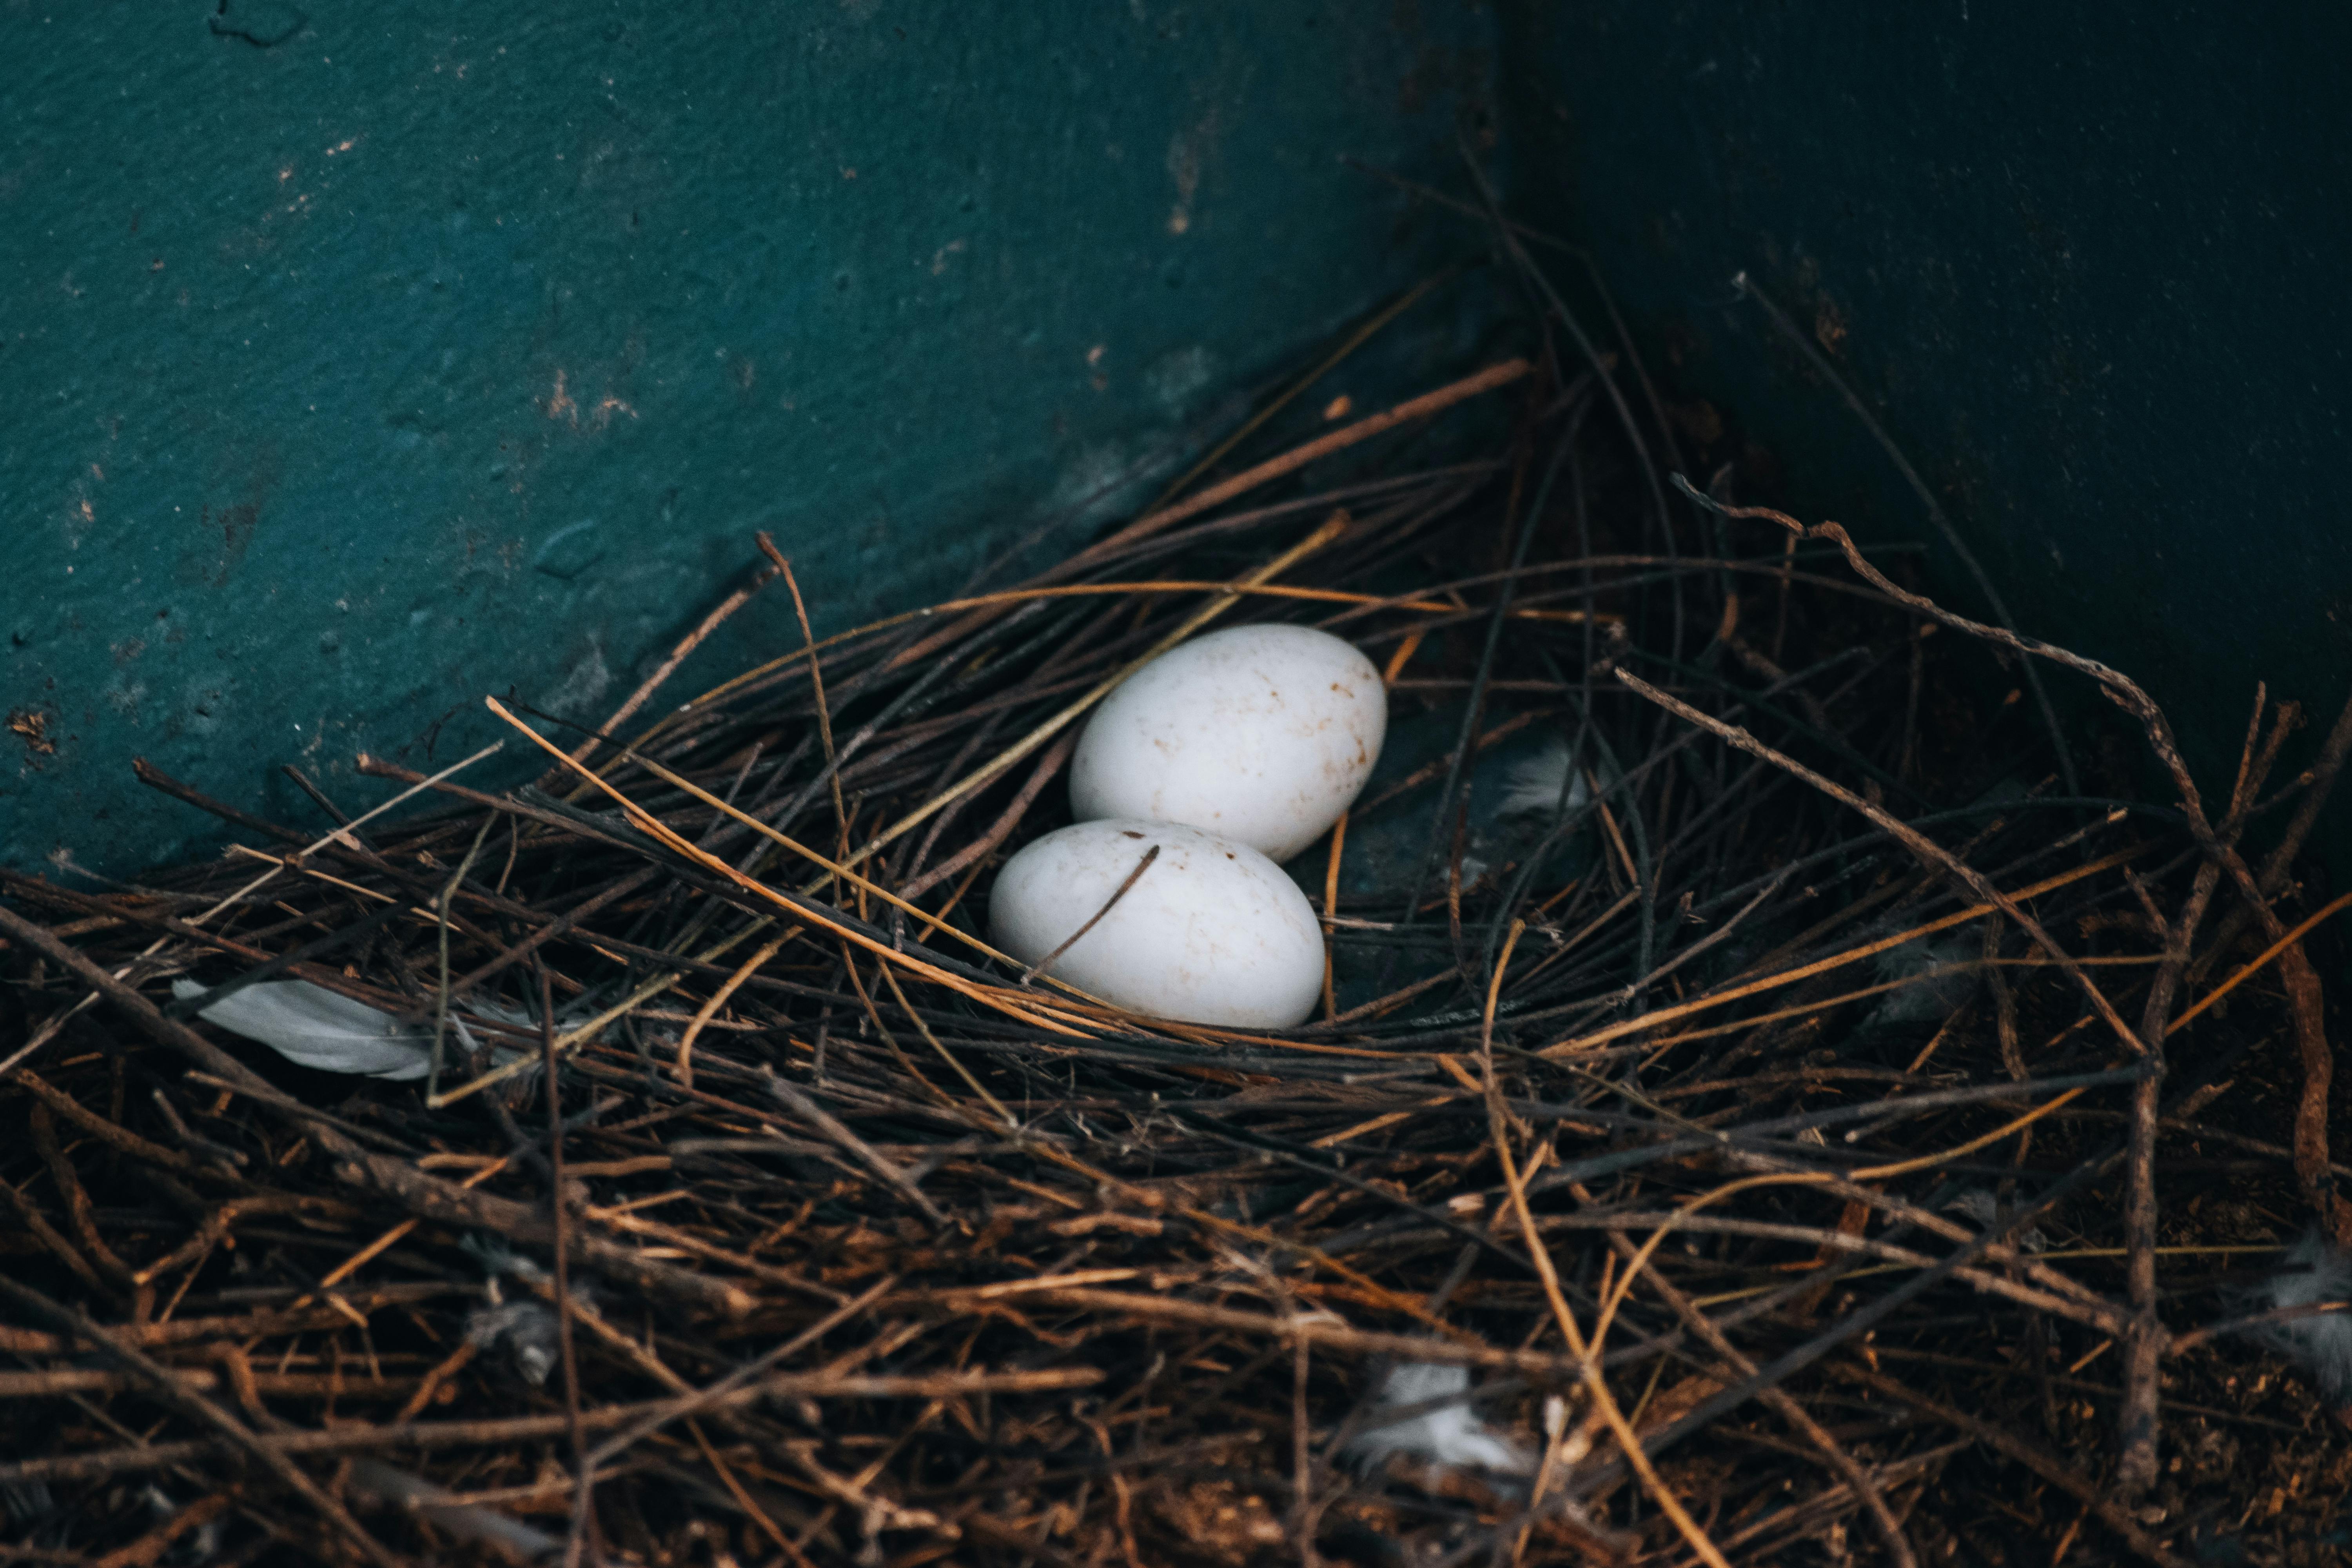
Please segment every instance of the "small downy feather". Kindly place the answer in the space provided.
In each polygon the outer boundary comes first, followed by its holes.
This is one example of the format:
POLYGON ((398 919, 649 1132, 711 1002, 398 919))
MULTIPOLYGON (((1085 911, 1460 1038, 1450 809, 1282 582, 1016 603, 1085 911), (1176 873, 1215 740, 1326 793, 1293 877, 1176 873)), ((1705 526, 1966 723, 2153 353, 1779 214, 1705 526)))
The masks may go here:
POLYGON ((1584 778, 1575 773, 1570 749, 1564 738, 1556 733, 1549 738, 1542 751, 1514 764, 1508 773, 1504 797, 1497 812, 1501 816, 1537 816, 1549 818, 1565 810, 1571 813, 1584 805, 1590 795, 1584 778))
POLYGON ((1880 953, 1873 963, 1879 982, 1899 987, 1886 993, 1873 1016, 1880 1024, 1937 1022, 1951 1015, 1975 993, 1982 951, 1979 940, 1965 936, 1941 940, 1924 937, 1880 953))
MULTIPOLYGON (((216 1517, 200 1522, 163 1558, 163 1562, 198 1565, 208 1564, 217 1557, 224 1531, 223 1521, 216 1517)), ((184 1512, 182 1503, 152 1482, 143 1487, 139 1496, 152 1520, 159 1528, 184 1512)), ((142 1556, 138 1561, 152 1560, 142 1556)))
POLYGON ((466 1320, 466 1341, 479 1351, 506 1353, 519 1373, 534 1388, 542 1386, 560 1358, 560 1325, 553 1310, 535 1300, 520 1300, 474 1308, 466 1320))
POLYGON ((1372 1421, 1379 1422, 1378 1410, 1401 1408, 1443 1398, 1454 1401, 1435 1409, 1370 1426, 1347 1445, 1347 1454, 1369 1469, 1395 1454, 1437 1465, 1475 1470, 1503 1477, 1525 1477, 1534 1470, 1535 1458, 1510 1438, 1490 1427, 1469 1407, 1469 1369, 1457 1365, 1410 1363, 1392 1367, 1382 1383, 1372 1421))
MULTIPOLYGON (((2352 1310, 2321 1312, 2254 1325, 2246 1335, 2289 1358, 2310 1375, 2322 1397, 2339 1412, 2352 1405, 2352 1310)), ((2306 1234, 2281 1258, 2280 1266, 2239 1303, 2252 1313, 2352 1300, 2352 1253, 2329 1245, 2317 1232, 2306 1234)))
MULTIPOLYGON (((430 1070, 431 1030, 402 1025, 394 1016, 311 983, 297 981, 255 983, 199 1011, 203 1020, 271 1047, 294 1063, 314 1069, 404 1081, 425 1078, 430 1070)), ((532 1023, 530 1016, 516 1009, 477 1003, 467 1008, 473 1016, 509 1025, 532 1023)), ((478 1042, 454 1010, 449 1018, 455 1051, 470 1054, 478 1042)), ((174 998, 182 1000, 204 994, 211 987, 183 978, 173 983, 174 998)), ((557 1026, 563 1027, 587 1015, 584 1005, 557 1011, 557 1026)), ((493 1047, 492 1060, 502 1067, 528 1054, 501 1047, 493 1047)))
MULTIPOLYGON (((1960 1213, 1986 1230, 2006 1221, 2019 1205, 2003 1205, 1992 1191, 1982 1188, 1965 1189, 1942 1206, 1945 1211, 1960 1213)), ((2038 1227, 2028 1226, 2011 1234, 2009 1239, 2021 1251, 2032 1254, 2046 1250, 2047 1239, 2038 1227)))
MULTIPOLYGON (((320 1070, 405 1080, 425 1078, 430 1066, 430 1034, 404 1026, 387 1014, 307 981, 255 983, 199 1011, 203 1020, 268 1046, 299 1065, 320 1070)), ((209 988, 194 980, 175 980, 173 994, 182 1000, 203 994, 209 988)))

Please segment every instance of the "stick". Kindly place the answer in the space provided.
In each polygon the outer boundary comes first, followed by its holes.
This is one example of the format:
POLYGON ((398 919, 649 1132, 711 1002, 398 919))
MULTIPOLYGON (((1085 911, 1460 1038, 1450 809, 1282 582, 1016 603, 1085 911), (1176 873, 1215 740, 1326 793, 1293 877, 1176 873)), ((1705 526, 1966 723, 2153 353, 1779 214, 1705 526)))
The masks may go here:
MULTIPOLYGON (((1307 443, 1183 500, 1145 515, 1041 574, 1040 583, 1050 583, 1079 574, 1134 543, 1328 456, 1524 377, 1534 368, 1525 360, 1513 358, 1307 443)), ((892 662, 893 668, 911 665, 967 635, 981 620, 971 614, 902 651, 892 662)))
MULTIPOLYGON (((772 567, 760 572, 750 583, 733 592, 673 647, 670 653, 600 728, 605 735, 625 721, 663 686, 684 660, 714 631, 776 577, 777 572, 772 567)), ((601 742, 601 734, 593 731, 571 755, 572 761, 584 763, 601 742)), ((564 774, 560 767, 551 769, 539 782, 541 788, 551 790, 564 774)))
POLYGON ((952 1222, 905 1172, 794 1086, 778 1075, 765 1080, 770 1092, 792 1109, 793 1112, 868 1167, 915 1206, 937 1227, 949 1227, 952 1222))
MULTIPOLYGON (((519 1241, 552 1241, 551 1226, 528 1205, 474 1192, 434 1177, 403 1160, 370 1151, 183 1024, 167 1018, 147 998, 39 926, 0 904, 0 931, 22 941, 71 973, 120 1009, 141 1031, 274 1111, 300 1124, 332 1157, 338 1180, 392 1199, 424 1218, 488 1229, 519 1241)), ((588 1237, 573 1237, 570 1245, 583 1264, 699 1309, 739 1317, 752 1306, 752 1298, 735 1287, 639 1254, 635 1249, 588 1237)))
POLYGON ((382 1544, 337 1501, 303 1473, 282 1450, 262 1438, 220 1405, 198 1393, 165 1367, 129 1345, 79 1310, 57 1302, 30 1287, 0 1273, 0 1291, 25 1309, 91 1344, 137 1375, 165 1403, 217 1432, 232 1447, 248 1456, 328 1521, 349 1543, 377 1568, 404 1568, 403 1560, 382 1544))
POLYGON ((1518 1226, 1551 1310, 1573 1354, 1579 1359, 1587 1392, 1643 1486, 1696 1554, 1712 1568, 1728 1568, 1727 1561, 1659 1476, 1606 1383, 1597 1356, 1598 1334, 1589 1345, 1562 1291, 1551 1258, 1528 1205, 1524 1180, 1508 1145, 1508 1122, 1495 1067, 1492 1045, 1493 1022, 1500 984, 1525 923, 1513 921, 1488 984, 1480 1034, 1482 1084, 1487 1103, 1490 1137, 1504 1176, 1511 1212, 1518 1226))
POLYGON ((1620 668, 1614 677, 1627 688, 1748 752, 1787 772, 1861 815, 1904 845, 1927 864, 1952 875, 1985 902, 2013 920, 2084 992, 2096 1012, 2136 1056, 2149 1052, 2086 971, 2012 897, 1998 889, 1982 874, 1892 815, 1761 742, 1745 730, 1708 716, 1620 668))
MULTIPOLYGON (((992 781, 1093 707, 1142 667, 1181 642, 1240 602, 1241 594, 1228 590, 1203 605, 1151 647, 982 766, 890 826, 845 860, 852 867, 861 862, 948 805, 992 781)), ((1235 586, 1244 587, 1269 581, 1339 538, 1349 525, 1349 513, 1338 510, 1306 539, 1242 578, 1235 586)))
MULTIPOLYGON (((867 1375, 819 1372, 750 1378, 723 1389, 656 1401, 609 1405, 583 1412, 583 1426, 592 1433, 643 1425, 645 1432, 706 1409, 740 1410, 769 1399, 924 1399, 992 1394, 1049 1393, 1093 1387, 1106 1375, 1097 1367, 1079 1366, 999 1372, 957 1371, 924 1375, 867 1375)), ((242 1451, 279 1456, 352 1454, 388 1449, 432 1452, 459 1448, 505 1448, 566 1436, 570 1417, 559 1413, 512 1417, 376 1426, 355 1424, 321 1429, 252 1435, 242 1451)), ((202 1440, 144 1445, 93 1454, 60 1456, 0 1466, 0 1485, 78 1482, 161 1470, 205 1459, 221 1445, 202 1440)), ((600 1467, 627 1446, 625 1431, 594 1451, 600 1467)), ((0 1291, 20 1288, 0 1279, 0 1291)))
POLYGON ((1915 1392, 1892 1378, 1848 1363, 1836 1366, 1839 1374, 1899 1400, 2029 1468, 2054 1486, 2074 1497, 2120 1537, 2134 1552, 2164 1568, 2191 1568, 2187 1560, 2172 1552, 2140 1528, 2121 1505, 2053 1456, 1981 1420, 1915 1392))
POLYGON ((1159 858, 1161 847, 1155 843, 1144 854, 1133 868, 1105 902, 1073 932, 1045 956, 1024 970, 1016 983, 1024 987, 1092 930, 1130 890, 1159 858))

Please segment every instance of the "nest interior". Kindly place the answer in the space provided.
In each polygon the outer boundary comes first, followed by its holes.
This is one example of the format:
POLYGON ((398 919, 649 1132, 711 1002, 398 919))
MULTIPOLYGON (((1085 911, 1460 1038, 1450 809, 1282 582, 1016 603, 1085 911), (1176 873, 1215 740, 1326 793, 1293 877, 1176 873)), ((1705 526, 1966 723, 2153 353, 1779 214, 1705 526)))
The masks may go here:
POLYGON ((2324 1561, 2352 1465, 2326 1372, 2280 1358, 2250 1287, 2307 1225, 2334 1238, 2326 1007, 2308 950, 2332 909, 2297 858, 2345 750, 2259 695, 2235 778, 2192 781, 2157 709, 2123 676, 1920 598, 1912 555, 1742 504, 1771 470, 1711 409, 1664 403, 1627 346, 1579 358, 1559 304, 1515 355, 1385 414, 1290 399, 1164 497, 1024 583, 819 640, 774 552, 612 719, 590 733, 512 708, 509 753, 545 754, 538 782, 500 792, 367 758, 378 794, 279 824, 151 772, 149 782, 234 825, 238 848, 124 886, 7 874, 0 916, 5 1116, 0 1468, 16 1562, 1206 1563, 2324 1561), (1322 626, 1362 647, 1389 682, 1391 743, 1341 828, 1289 866, 1328 929, 1326 1003, 1304 1026, 1267 1035, 1139 1019, 1017 970, 986 945, 992 869, 1068 816, 1062 775, 1087 706, 1150 654, 1202 628, 1262 621, 1322 626), (374 1010, 426 1075, 397 1081, 314 1071, 201 1017, 241 986, 298 981, 374 1010), (776 657, 681 702, 672 679, 727 616, 764 616, 776 657))

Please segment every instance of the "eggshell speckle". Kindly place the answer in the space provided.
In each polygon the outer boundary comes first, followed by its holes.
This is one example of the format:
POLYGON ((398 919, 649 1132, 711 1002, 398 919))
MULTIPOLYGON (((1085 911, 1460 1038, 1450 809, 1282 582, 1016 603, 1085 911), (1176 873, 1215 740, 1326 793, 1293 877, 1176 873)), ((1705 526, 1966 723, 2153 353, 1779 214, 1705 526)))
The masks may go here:
POLYGON ((1045 958, 1105 906, 1155 844, 1159 857, 1097 922, 1051 963, 1045 972, 1101 999, 1139 1014, 1186 1022, 1249 1028, 1285 1028, 1308 1017, 1320 996, 1324 946, 1317 916, 1303 893, 1275 863, 1253 849, 1187 826, 1129 819, 1082 822, 1042 837, 1017 853, 1000 871, 990 898, 993 942, 1025 965, 1045 958))
POLYGON ((1249 846, 1279 862, 1296 855, 1329 829, 1354 799, 1377 762, 1386 730, 1386 692, 1378 670, 1352 644, 1310 627, 1270 625, 1231 628, 1202 637, 1154 660, 1120 685, 1091 716, 1070 763, 1073 815, 1082 821, 1113 816, 1187 824, 1249 846))

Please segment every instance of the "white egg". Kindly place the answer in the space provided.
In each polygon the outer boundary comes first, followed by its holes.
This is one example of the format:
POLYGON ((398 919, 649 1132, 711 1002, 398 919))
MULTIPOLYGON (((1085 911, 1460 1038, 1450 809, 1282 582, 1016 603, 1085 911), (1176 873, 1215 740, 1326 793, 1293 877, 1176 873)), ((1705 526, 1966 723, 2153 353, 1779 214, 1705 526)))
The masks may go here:
POLYGON ((1024 964, 1035 964, 1068 942, 1044 972, 1132 1013, 1186 1022, 1250 1028, 1284 1028, 1307 1019, 1320 996, 1324 948, 1318 920, 1305 896, 1278 866, 1255 850, 1189 826, 1140 820, 1111 819, 1078 823, 1038 838, 1003 865, 991 893, 990 917, 994 943, 1024 964), (1115 904, 1110 900, 1156 846, 1159 853, 1115 904))
POLYGON ((1296 855, 1330 829, 1359 793, 1378 760, 1386 728, 1386 693, 1380 673, 1364 655, 1343 639, 1306 626, 1270 625, 1231 628, 1202 637, 1154 660, 1122 683, 1091 716, 1070 763, 1073 815, 1081 821, 1115 816, 1187 824, 1249 846, 1279 862, 1296 855))

